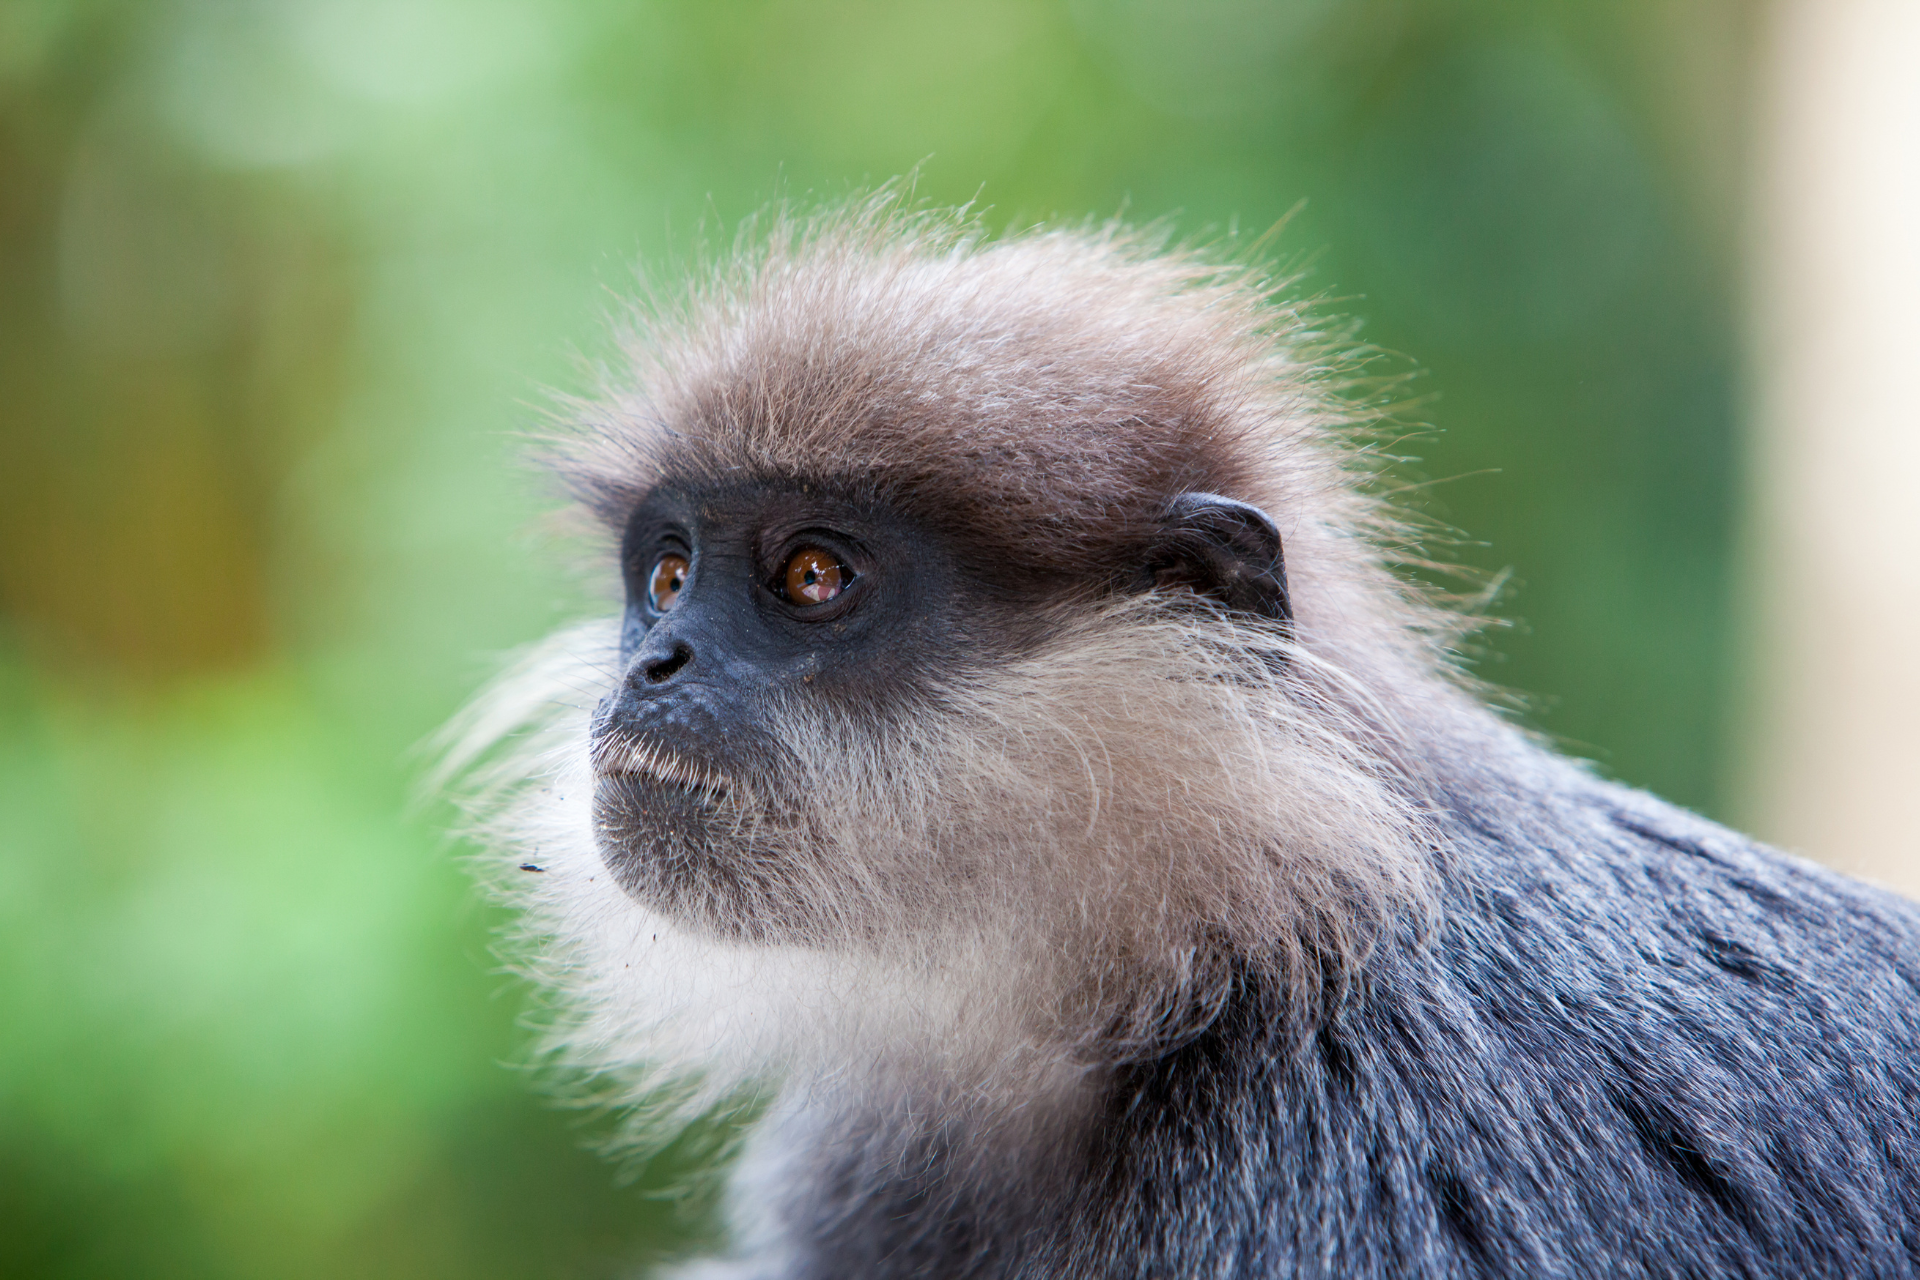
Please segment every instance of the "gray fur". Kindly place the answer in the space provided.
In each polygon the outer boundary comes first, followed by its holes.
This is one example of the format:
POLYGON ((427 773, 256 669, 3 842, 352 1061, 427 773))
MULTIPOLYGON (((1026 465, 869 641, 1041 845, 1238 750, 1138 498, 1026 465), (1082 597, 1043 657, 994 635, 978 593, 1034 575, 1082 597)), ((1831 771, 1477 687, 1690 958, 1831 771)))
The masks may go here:
POLYGON ((1307 1041, 1289 1034, 1283 1002, 1262 978, 1248 978, 1203 1035, 1159 1058, 1114 1070, 1074 1154, 1046 1175, 951 1197, 938 1144, 915 1160, 819 1168, 799 1184, 830 1190, 789 1208, 806 1251, 783 1276, 1887 1277, 1920 1275, 1920 915, 1910 903, 1785 856, 1643 794, 1600 781, 1485 720, 1452 727, 1428 764, 1444 787, 1444 922, 1430 940, 1406 935, 1375 952, 1366 975, 1307 1041))

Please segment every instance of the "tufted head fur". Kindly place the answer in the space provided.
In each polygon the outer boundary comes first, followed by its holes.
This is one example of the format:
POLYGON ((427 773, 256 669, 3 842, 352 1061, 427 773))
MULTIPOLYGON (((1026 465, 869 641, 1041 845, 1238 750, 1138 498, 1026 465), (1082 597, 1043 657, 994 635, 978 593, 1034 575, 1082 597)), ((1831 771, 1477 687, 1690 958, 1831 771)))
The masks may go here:
POLYGON ((550 1044, 622 1101, 690 1113, 745 1087, 779 1082, 814 1099, 933 1087, 984 1117, 1045 1113, 1008 1100, 1071 1099, 1087 1073, 1192 1033, 1249 965, 1283 980, 1305 1024, 1383 930, 1422 915, 1428 876, 1422 788, 1399 749, 1417 707, 1392 689, 1446 690, 1437 616, 1409 597, 1381 561, 1382 515, 1346 442, 1335 349, 1256 274, 1112 225, 987 238, 962 218, 904 212, 887 196, 809 219, 781 215, 677 301, 642 308, 597 396, 576 403, 550 454, 583 506, 617 535, 637 501, 665 482, 816 485, 947 532, 980 572, 1013 584, 944 660, 886 695, 848 704, 791 692, 774 713, 794 796, 833 797, 831 806, 797 808, 747 789, 727 792, 724 830, 754 887, 735 902, 666 909, 623 893, 595 847, 589 729, 594 706, 620 677, 615 623, 593 622, 552 639, 477 703, 454 732, 451 769, 466 771, 494 882, 525 912, 527 971, 557 994, 550 1044), (1268 511, 1284 536, 1293 621, 1246 616, 1180 590, 1139 589, 1139 564, 1172 498, 1193 490, 1236 498, 1268 511))

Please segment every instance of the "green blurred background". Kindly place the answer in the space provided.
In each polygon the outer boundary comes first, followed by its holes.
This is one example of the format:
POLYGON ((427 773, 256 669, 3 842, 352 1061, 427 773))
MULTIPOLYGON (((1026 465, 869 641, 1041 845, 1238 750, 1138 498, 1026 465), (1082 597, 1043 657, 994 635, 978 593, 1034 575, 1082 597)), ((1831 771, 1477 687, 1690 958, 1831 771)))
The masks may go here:
POLYGON ((705 1230, 701 1196, 675 1199, 675 1160, 626 1185, 584 1147, 602 1128, 542 1102, 521 1071, 525 996, 489 954, 496 917, 469 888, 438 811, 410 812, 419 744, 513 648, 592 600, 541 530, 542 484, 517 464, 514 437, 597 351, 637 261, 664 275, 771 197, 832 198, 921 164, 921 198, 980 202, 993 226, 1120 212, 1244 246, 1299 205, 1271 251, 1412 373, 1404 419, 1434 426, 1399 446, 1423 508, 1474 538, 1446 554, 1511 579, 1477 669, 1529 698, 1528 719, 1616 775, 1720 815, 1736 452, 1737 242, 1753 7, 1735 0, 1129 0, 804 3, 557 3, 538 0, 0 0, 0 1274, 19 1277, 616 1276, 705 1230))

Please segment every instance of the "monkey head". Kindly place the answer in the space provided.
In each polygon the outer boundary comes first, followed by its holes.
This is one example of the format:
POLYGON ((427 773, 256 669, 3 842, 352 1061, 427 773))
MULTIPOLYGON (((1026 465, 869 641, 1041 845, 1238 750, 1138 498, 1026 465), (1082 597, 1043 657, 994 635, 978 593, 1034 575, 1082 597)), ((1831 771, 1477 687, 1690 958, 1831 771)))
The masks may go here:
POLYGON ((899 213, 883 200, 855 212, 779 223, 679 301, 643 311, 599 394, 575 406, 552 460, 613 549, 625 600, 618 617, 558 636, 471 713, 461 759, 480 758, 477 808, 509 894, 526 909, 529 969, 559 992, 555 1047, 643 1098, 666 1078, 699 1081, 698 1096, 767 1076, 845 1073, 884 1060, 974 1083, 1040 1062, 1070 1073, 1175 1036, 1208 1008, 1237 964, 1271 967, 1306 1001, 1422 890, 1420 798, 1396 787, 1389 767, 1399 712, 1373 695, 1369 671, 1437 660, 1363 531, 1378 514, 1350 480, 1322 342, 1251 272, 1168 251, 1117 228, 984 239, 965 223, 899 213))

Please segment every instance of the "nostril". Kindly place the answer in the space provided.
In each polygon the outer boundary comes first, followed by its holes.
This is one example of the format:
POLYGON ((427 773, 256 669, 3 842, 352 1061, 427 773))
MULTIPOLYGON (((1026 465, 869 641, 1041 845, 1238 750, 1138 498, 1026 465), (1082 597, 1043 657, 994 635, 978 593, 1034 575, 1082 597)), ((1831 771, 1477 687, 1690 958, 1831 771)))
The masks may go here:
POLYGON ((645 677, 649 683, 656 684, 665 682, 690 662, 693 656, 692 650, 686 644, 677 644, 669 655, 646 663, 643 668, 645 677))

